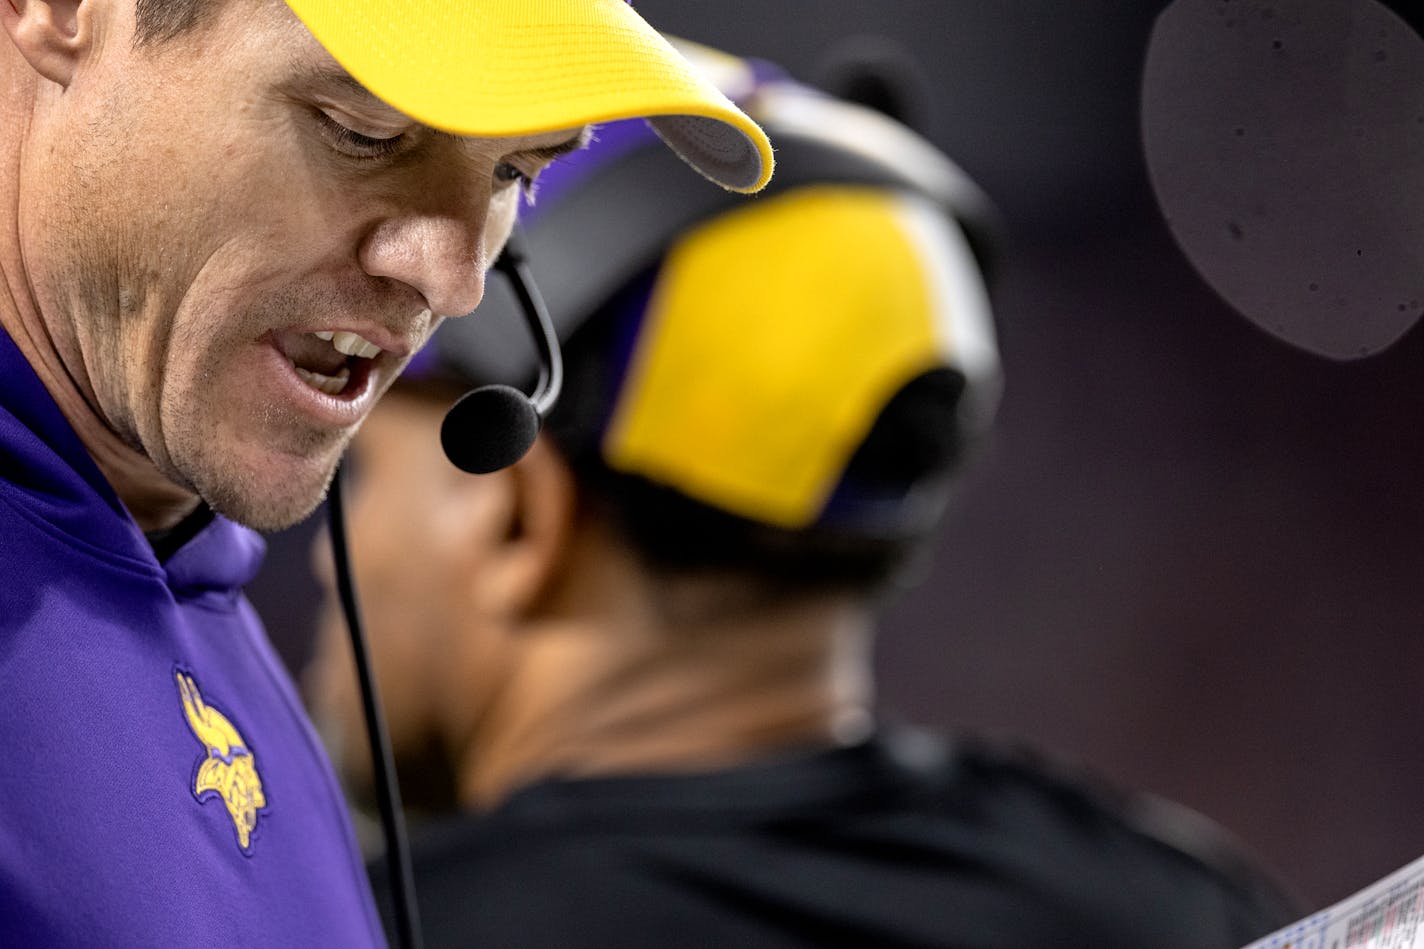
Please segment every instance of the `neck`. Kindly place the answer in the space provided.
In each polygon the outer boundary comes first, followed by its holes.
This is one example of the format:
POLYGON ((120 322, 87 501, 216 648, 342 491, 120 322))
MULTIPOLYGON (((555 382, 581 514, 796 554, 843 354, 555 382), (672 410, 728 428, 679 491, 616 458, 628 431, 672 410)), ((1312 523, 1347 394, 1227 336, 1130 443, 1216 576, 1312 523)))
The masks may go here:
POLYGON ((146 455, 122 439, 101 413, 76 340, 59 315, 61 301, 42 302, 27 272, 20 229, 20 203, 25 162, 41 98, 49 93, 5 41, 0 44, 0 162, 0 327, 14 342, 111 485, 144 531, 170 528, 198 506, 198 498, 163 475, 146 455))
POLYGON ((801 600, 719 621, 670 627, 651 620, 651 613, 621 610, 596 622, 551 621, 515 634, 528 643, 497 704, 465 745, 459 772, 461 802, 477 810, 492 806, 520 786, 553 775, 569 777, 656 772, 694 772, 733 766, 791 749, 842 744, 863 738, 870 728, 869 619, 867 611, 852 599, 823 598, 801 600))

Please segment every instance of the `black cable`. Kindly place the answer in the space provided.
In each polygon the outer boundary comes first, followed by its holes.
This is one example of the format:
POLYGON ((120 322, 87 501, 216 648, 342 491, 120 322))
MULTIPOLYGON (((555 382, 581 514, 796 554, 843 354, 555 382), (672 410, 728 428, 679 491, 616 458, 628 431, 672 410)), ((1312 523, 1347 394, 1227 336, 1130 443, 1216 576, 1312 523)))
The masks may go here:
MULTIPOLYGON (((343 472, 340 468, 331 484, 328 507, 329 531, 338 592, 349 633, 360 689, 372 762, 374 784, 386 844, 385 859, 392 890, 397 936, 402 949, 423 949, 412 866, 388 732, 381 712, 350 568, 342 494, 343 472)), ((527 400, 538 422, 551 410, 561 391, 563 368, 557 337, 551 320, 527 266, 518 232, 511 236, 496 266, 510 279, 540 355, 539 379, 533 397, 527 400)))
POLYGON ((537 382, 530 400, 542 423, 553 408, 561 393, 563 381, 563 366, 559 340, 551 317, 527 263, 527 252, 522 231, 517 227, 511 233, 494 267, 509 280, 527 325, 534 338, 539 365, 537 382))
POLYGON ((342 472, 339 468, 329 493, 329 532, 339 596, 348 628, 359 683, 371 754, 376 795, 386 843, 385 859, 392 890, 397 936, 402 949, 422 949, 423 944, 414 887, 412 866, 388 732, 377 697, 366 640, 360 620, 359 607, 351 577, 341 492, 342 472))

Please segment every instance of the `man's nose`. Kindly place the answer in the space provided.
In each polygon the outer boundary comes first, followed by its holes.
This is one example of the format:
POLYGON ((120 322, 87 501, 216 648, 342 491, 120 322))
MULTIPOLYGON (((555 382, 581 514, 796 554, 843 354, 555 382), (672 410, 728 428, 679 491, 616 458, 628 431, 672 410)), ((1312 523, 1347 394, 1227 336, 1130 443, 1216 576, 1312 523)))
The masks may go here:
POLYGON ((488 222, 489 200, 487 195, 480 199, 469 201, 461 212, 413 212, 393 215, 379 222, 363 242, 359 252, 361 268, 369 275, 388 278, 406 284, 422 296, 427 307, 437 316, 463 316, 476 308, 482 298, 488 262, 484 246, 488 222))

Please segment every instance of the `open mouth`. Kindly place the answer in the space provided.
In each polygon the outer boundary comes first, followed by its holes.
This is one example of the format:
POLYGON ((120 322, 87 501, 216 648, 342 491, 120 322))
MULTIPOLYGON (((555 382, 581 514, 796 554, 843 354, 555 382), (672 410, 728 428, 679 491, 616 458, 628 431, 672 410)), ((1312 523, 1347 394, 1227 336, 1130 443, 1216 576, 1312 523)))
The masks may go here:
POLYGON ((372 361, 384 351, 356 333, 345 331, 320 331, 308 333, 278 331, 273 334, 275 346, 293 368, 297 377, 314 390, 330 396, 354 395, 362 389, 369 374, 372 361))

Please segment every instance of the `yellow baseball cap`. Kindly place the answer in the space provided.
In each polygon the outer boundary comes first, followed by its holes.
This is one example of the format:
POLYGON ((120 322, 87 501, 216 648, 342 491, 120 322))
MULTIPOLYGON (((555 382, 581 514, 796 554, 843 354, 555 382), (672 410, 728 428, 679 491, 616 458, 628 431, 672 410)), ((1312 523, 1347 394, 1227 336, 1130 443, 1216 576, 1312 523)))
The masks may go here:
POLYGON ((755 192, 767 183, 774 167, 771 146, 764 132, 622 0, 286 0, 292 10, 339 63, 373 94, 420 122, 454 134, 496 137, 535 134, 642 116, 677 154, 706 177, 734 191, 755 192))
MULTIPOLYGON (((648 479, 723 511, 784 529, 804 529, 839 511, 855 492, 857 512, 899 516, 919 502, 911 484, 893 486, 907 493, 892 503, 877 495, 844 490, 847 465, 892 397, 918 376, 944 367, 961 376, 974 399, 992 404, 997 395, 998 361, 987 293, 964 234, 929 197, 858 185, 820 184, 796 188, 730 211, 680 237, 667 252, 647 299, 600 449, 609 468, 648 479)), ((970 398, 943 412, 944 426, 964 425, 966 437, 981 420, 969 418, 970 398)))

